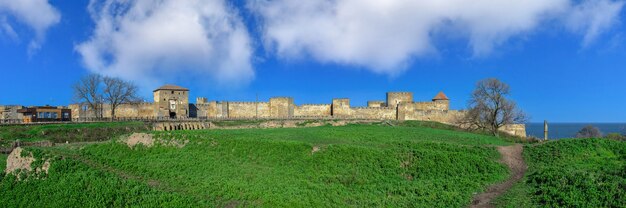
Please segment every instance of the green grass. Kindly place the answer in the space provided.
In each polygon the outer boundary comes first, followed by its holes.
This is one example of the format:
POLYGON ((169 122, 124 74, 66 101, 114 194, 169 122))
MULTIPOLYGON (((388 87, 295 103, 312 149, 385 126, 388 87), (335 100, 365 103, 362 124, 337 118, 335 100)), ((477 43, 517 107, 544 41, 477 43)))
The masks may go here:
POLYGON ((6 166, 6 162, 7 158, 8 155, 2 154, 0 154, 0 180, 1 180, 4 174, 4 170, 6 166))
POLYGON ((44 180, 30 180, 18 183, 12 175, 1 180, 0 200, 7 201, 17 198, 9 207, 25 205, 30 201, 36 206, 52 201, 54 206, 83 200, 89 206, 216 206, 311 207, 368 207, 375 206, 398 207, 462 207, 470 204, 473 193, 482 191, 489 185, 508 178, 508 171, 505 166, 498 163, 499 156, 494 146, 511 144, 494 137, 463 132, 415 126, 348 125, 343 127, 328 127, 281 129, 251 129, 160 132, 154 136, 164 140, 190 140, 184 148, 162 146, 130 148, 116 141, 89 145, 80 148, 58 147, 37 149, 60 158, 54 161, 48 177, 44 180))
POLYGON ((228 121, 228 120, 226 121, 213 121, 212 123, 218 126, 223 127, 237 126, 250 125, 256 126, 263 122, 268 121, 266 120, 232 120, 228 121))
POLYGON ((0 195, 3 207, 121 207, 142 205, 154 207, 201 207, 206 205, 182 194, 163 191, 152 188, 140 181, 126 179, 105 171, 95 169, 73 159, 67 158, 63 160, 55 160, 53 165, 49 171, 49 175, 44 179, 32 179, 17 181, 15 177, 11 176, 3 178, 0 184, 0 195))
POLYGON ((149 129, 147 125, 142 122, 103 122, 99 123, 64 124, 30 125, 0 126, 0 147, 8 147, 13 141, 18 140, 26 142, 39 141, 46 140, 58 143, 69 142, 100 141, 106 140, 120 135, 138 131, 146 131, 149 129))
POLYGON ((501 199, 499 205, 503 207, 516 207, 520 201, 525 202, 531 206, 539 205, 550 207, 626 207, 626 143, 607 139, 565 139, 534 146, 527 146, 524 155, 529 168, 524 181, 518 184, 501 199))
MULTIPOLYGON (((492 133, 485 131, 472 131, 455 126, 431 121, 400 121, 402 122, 394 121, 389 121, 399 126, 410 127, 423 127, 430 128, 447 130, 463 132, 469 132, 475 134, 479 134, 488 136, 492 136, 492 133)), ((531 140, 527 138, 511 135, 501 132, 499 138, 506 141, 518 143, 533 143, 538 142, 535 140, 531 140)))
MULTIPOLYGON (((26 147, 37 158, 32 167, 43 165, 43 158, 51 158, 52 164, 49 175, 37 179, 32 175, 26 180, 18 181, 15 176, 0 174, 0 199, 5 207, 64 207, 68 205, 95 207, 124 207, 131 206, 154 207, 427 207, 464 207, 470 204, 473 193, 482 192, 489 185, 505 180, 509 175, 505 166, 498 163, 499 156, 494 146, 509 145, 518 140, 466 132, 438 122, 412 122, 363 124, 338 127, 326 126, 311 128, 211 130, 192 131, 152 132, 158 140, 189 140, 188 144, 182 148, 158 145, 150 148, 140 146, 132 149, 116 140, 97 144, 81 144, 50 147, 26 147)), ((568 139, 524 146, 524 157, 529 166, 526 176, 495 202, 498 207, 626 207, 626 143, 607 139, 568 139)), ((28 141, 68 139, 72 141, 101 141, 127 133, 147 130, 146 124, 134 122, 26 126, 0 126, 0 137, 5 141, 28 141)), ((226 121, 223 126, 254 125, 259 121, 226 121)), ((6 167, 6 155, 0 155, 0 167, 6 167)))

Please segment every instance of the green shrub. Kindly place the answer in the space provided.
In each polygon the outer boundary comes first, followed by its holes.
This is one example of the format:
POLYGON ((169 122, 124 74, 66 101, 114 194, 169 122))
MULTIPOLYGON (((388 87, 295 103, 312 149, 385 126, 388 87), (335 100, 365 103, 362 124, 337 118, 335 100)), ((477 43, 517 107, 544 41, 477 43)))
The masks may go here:
POLYGON ((526 149, 526 157, 530 167, 527 176, 527 183, 532 191, 533 199, 537 204, 549 207, 626 207, 626 143, 604 139, 566 139, 540 145, 526 149))

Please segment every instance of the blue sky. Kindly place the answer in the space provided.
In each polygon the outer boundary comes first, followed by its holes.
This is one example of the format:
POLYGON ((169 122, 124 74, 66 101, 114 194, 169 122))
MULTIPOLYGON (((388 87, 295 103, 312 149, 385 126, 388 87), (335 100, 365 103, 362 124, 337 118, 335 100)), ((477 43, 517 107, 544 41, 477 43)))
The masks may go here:
POLYGON ((0 88, 4 89, 0 99, 0 105, 66 105, 72 102, 71 86, 83 75, 95 72, 130 80, 142 87, 142 96, 149 100, 153 88, 166 82, 191 88, 191 99, 200 96, 215 100, 254 101, 257 94, 262 101, 274 96, 293 96, 297 104, 314 103, 330 103, 333 97, 350 97, 354 106, 364 106, 367 100, 383 100, 387 91, 413 91, 416 101, 429 100, 441 90, 451 98, 452 109, 463 109, 476 82, 484 78, 495 77, 509 84, 512 90, 512 97, 531 117, 531 121, 578 122, 626 122, 626 47, 624 2, 612 0, 574 1, 567 0, 518 2, 514 1, 485 1, 473 7, 457 8, 460 0, 430 1, 391 0, 381 5, 380 1, 353 0, 300 2, 292 0, 263 1, 259 0, 223 1, 219 0, 163 1, 159 5, 150 0, 122 1, 113 0, 101 1, 26 0, 16 1, 0 0, 0 88))

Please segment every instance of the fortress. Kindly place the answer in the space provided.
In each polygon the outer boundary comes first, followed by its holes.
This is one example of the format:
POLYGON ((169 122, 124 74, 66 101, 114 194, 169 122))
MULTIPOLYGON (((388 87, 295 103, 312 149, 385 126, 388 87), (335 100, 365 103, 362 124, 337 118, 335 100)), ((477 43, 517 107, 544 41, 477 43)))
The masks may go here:
MULTIPOLYGON (((403 120, 416 120, 435 121, 445 123, 451 123, 459 116, 463 115, 465 111, 449 110, 449 104, 450 100, 442 91, 429 102, 414 102, 412 92, 388 92, 385 101, 368 101, 367 107, 352 107, 348 98, 334 98, 330 104, 312 104, 296 105, 292 97, 272 97, 266 102, 255 102, 211 101, 203 97, 197 97, 195 103, 189 103, 189 89, 173 85, 165 85, 153 91, 154 102, 150 103, 128 104, 123 105, 116 109, 116 117, 121 118, 153 117, 164 118, 195 118, 218 119, 222 118, 243 119, 277 119, 300 118, 325 118, 358 119, 403 120)), ((94 112, 87 105, 73 104, 68 107, 72 110, 72 118, 85 118, 94 117, 94 112)), ((110 107, 105 104, 103 111, 103 117, 110 117, 110 107)))
MULTIPOLYGON (((195 103, 189 103, 189 89, 173 85, 165 85, 153 91, 154 102, 121 105, 116 110, 116 118, 131 118, 186 119, 190 118, 205 119, 358 119, 381 120, 410 120, 433 121, 449 124, 453 124, 459 118, 465 115, 466 111, 450 110, 450 100, 443 92, 439 92, 431 101, 421 102, 415 102, 411 92, 386 92, 386 100, 373 100, 367 102, 367 107, 352 107, 349 98, 334 98, 330 104, 312 104, 296 105, 292 97, 272 97, 266 102, 251 102, 211 101, 203 97, 197 97, 195 103)), ((68 106, 71 111, 72 119, 91 118, 96 116, 94 110, 83 104, 73 104, 68 106)), ((520 124, 505 126, 502 131, 515 135, 525 137, 525 124, 520 124)), ((102 110, 102 114, 105 118, 110 117, 111 107, 105 104, 102 110)), ((5 114, 9 113, 13 115, 12 111, 5 110, 5 114)))

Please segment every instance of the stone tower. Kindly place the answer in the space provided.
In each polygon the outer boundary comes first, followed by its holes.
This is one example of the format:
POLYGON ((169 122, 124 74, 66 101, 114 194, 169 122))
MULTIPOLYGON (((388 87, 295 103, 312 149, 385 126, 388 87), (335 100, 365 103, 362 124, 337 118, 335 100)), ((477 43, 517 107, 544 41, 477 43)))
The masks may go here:
POLYGON ((450 100, 449 99, 443 92, 439 92, 432 100, 436 105, 439 109, 447 111, 448 109, 449 111, 449 104, 450 100))
POLYGON ((164 85, 153 91, 154 98, 155 114, 158 117, 183 118, 189 117, 189 103, 188 99, 189 95, 189 89, 178 86, 172 85, 164 85))
POLYGON ((389 107, 396 108, 399 104, 412 103, 413 103, 413 94, 410 92, 387 92, 387 106, 389 107))

